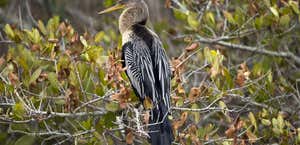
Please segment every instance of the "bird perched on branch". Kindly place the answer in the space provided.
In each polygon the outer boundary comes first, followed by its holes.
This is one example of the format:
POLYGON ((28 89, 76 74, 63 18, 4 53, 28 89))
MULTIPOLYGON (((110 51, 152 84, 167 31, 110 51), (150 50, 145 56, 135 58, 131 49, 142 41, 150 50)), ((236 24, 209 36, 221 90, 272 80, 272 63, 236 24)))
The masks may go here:
POLYGON ((163 48, 162 43, 157 35, 153 31, 146 27, 146 24, 149 16, 148 7, 144 0, 120 0, 116 5, 101 12, 98 14, 102 14, 120 9, 124 9, 119 19, 119 29, 122 35, 122 54, 123 64, 126 68, 126 73, 136 94, 144 105, 144 109, 146 102, 151 102, 149 126, 149 131, 150 141, 152 145, 170 145, 174 138, 171 124, 167 116, 168 116, 170 107, 170 87, 171 73, 169 60, 163 48))

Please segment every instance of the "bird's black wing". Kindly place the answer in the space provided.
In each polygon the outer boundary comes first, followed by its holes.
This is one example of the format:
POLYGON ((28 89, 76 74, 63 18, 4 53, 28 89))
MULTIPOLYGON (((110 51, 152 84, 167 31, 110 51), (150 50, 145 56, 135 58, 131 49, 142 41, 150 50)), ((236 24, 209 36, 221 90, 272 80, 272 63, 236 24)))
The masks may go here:
POLYGON ((156 85, 157 87, 156 89, 161 96, 163 100, 162 100, 166 106, 167 107, 166 110, 168 113, 170 106, 170 93, 171 88, 170 87, 171 75, 171 71, 168 57, 167 56, 162 44, 160 40, 157 36, 154 35, 154 37, 152 45, 152 50, 151 48, 152 54, 152 58, 154 65, 153 67, 154 71, 155 79, 158 85, 156 85))
POLYGON ((127 74, 136 93, 143 100, 145 96, 149 96, 152 100, 154 105, 150 113, 151 117, 149 121, 150 140, 152 145, 170 145, 174 139, 173 133, 170 121, 167 117, 169 111, 170 105, 170 84, 171 74, 169 62, 168 58, 158 37, 155 33, 141 25, 134 25, 133 28, 133 32, 131 36, 131 41, 130 41, 123 45, 123 60, 125 60, 123 64, 127 67, 127 74))
POLYGON ((153 71, 153 66, 151 58, 150 50, 149 49, 143 40, 139 39, 136 39, 136 40, 125 43, 122 48, 123 54, 124 65, 127 67, 126 72, 129 79, 135 91, 142 101, 147 97, 151 98, 154 104, 157 104, 156 92, 155 87, 155 79, 153 71))

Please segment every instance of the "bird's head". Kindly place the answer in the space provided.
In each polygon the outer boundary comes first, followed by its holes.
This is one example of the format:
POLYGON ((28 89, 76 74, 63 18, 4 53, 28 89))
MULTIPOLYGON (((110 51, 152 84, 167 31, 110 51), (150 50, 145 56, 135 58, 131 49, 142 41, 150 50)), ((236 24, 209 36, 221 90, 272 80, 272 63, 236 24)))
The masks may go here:
POLYGON ((107 13, 118 10, 122 9, 126 9, 129 8, 134 7, 145 4, 144 0, 121 0, 117 1, 117 4, 100 12, 97 14, 102 14, 107 13))
POLYGON ((98 13, 101 14, 107 13, 121 9, 124 9, 122 13, 119 18, 119 29, 121 33, 125 32, 127 30, 132 26, 136 24, 138 24, 145 25, 149 16, 148 7, 144 0, 119 0, 116 5, 115 5, 100 12, 98 13))

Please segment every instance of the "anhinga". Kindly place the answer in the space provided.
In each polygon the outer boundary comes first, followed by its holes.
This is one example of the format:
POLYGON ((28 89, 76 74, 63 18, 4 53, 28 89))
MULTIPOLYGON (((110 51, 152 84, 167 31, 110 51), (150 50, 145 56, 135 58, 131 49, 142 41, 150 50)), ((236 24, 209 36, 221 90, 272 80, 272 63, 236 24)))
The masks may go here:
POLYGON ((120 0, 116 5, 101 12, 99 14, 110 12, 119 9, 125 8, 120 17, 119 18, 119 29, 122 35, 122 54, 123 64, 126 68, 126 73, 130 81, 135 93, 143 103, 148 98, 150 98, 153 106, 150 111, 149 130, 150 141, 152 145, 170 145, 174 139, 171 124, 167 116, 170 108, 170 87, 171 73, 169 61, 165 51, 164 51, 162 43, 157 35, 145 26, 149 16, 148 7, 144 0, 120 0))

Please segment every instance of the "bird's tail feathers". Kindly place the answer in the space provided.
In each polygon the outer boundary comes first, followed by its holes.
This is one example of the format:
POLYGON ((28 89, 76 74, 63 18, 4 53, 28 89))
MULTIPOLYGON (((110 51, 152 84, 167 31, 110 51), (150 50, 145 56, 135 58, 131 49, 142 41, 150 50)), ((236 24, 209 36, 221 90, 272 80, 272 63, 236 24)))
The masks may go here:
POLYGON ((152 145, 171 145, 173 140, 174 140, 174 137, 171 124, 170 121, 167 116, 168 116, 168 112, 166 111, 158 111, 161 109, 153 109, 151 115, 153 115, 153 117, 154 118, 150 119, 149 130, 150 141, 152 145))

